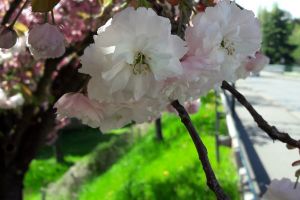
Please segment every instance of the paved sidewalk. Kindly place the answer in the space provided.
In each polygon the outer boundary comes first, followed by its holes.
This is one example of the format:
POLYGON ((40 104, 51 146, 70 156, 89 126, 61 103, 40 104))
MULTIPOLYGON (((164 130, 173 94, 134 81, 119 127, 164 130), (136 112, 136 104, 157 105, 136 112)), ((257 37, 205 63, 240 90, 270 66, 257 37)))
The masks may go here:
MULTIPOLYGON (((251 77, 246 80, 241 80, 236 83, 236 87, 249 101, 262 116, 272 125, 274 125, 280 130, 288 132, 292 137, 300 139, 300 79, 294 78, 288 78, 283 76, 270 73, 262 73, 262 77, 251 77)), ((280 178, 286 177, 294 179, 294 174, 295 168, 291 168, 291 163, 300 157, 297 150, 290 151, 286 149, 285 145, 277 141, 273 142, 267 135, 258 128, 251 116, 239 103, 236 103, 236 116, 234 117, 237 129, 239 130, 243 150, 247 156, 246 160, 252 171, 252 177, 257 184, 257 188, 258 194, 264 192, 268 183, 275 178, 282 179, 280 178)))

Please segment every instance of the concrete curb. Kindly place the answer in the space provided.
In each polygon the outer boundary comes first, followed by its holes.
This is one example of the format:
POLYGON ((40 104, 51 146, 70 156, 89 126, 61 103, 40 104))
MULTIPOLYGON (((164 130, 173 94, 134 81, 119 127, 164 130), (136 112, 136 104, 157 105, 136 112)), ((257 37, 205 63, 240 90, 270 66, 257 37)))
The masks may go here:
POLYGON ((253 182, 251 179, 250 172, 244 160, 244 156, 240 146, 239 134, 234 122, 231 111, 224 93, 222 91, 220 94, 226 117, 226 122, 228 131, 231 138, 231 143, 234 153, 239 175, 240 181, 240 187, 241 195, 243 200, 257 200, 260 198, 258 198, 254 188, 255 187, 253 182))

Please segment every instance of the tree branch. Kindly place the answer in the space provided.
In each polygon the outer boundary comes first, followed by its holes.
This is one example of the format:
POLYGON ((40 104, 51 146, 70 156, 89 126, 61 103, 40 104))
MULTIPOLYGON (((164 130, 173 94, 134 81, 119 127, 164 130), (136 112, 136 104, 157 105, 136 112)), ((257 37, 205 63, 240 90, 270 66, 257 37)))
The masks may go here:
POLYGON ((296 140, 290 137, 291 136, 287 133, 279 131, 275 126, 273 126, 269 125, 267 121, 259 114, 247 100, 247 99, 226 81, 223 81, 222 84, 221 88, 230 92, 250 113, 257 124, 262 130, 268 134, 268 136, 274 140, 278 140, 282 142, 298 148, 300 149, 300 140, 296 140))
POLYGON ((9 20, 17 8, 18 8, 19 4, 23 1, 21 0, 15 0, 11 3, 10 4, 9 10, 5 13, 5 14, 2 20, 1 25, 5 25, 10 22, 9 21, 9 20))
POLYGON ((214 192, 218 200, 227 200, 231 199, 227 196, 218 182, 215 175, 210 163, 208 156, 207 150, 204 144, 198 134, 190 119, 189 115, 185 109, 179 102, 180 101, 176 100, 171 103, 171 104, 177 111, 178 112, 182 122, 185 126, 189 133, 197 150, 199 158, 201 162, 206 176, 207 182, 208 187, 214 192))

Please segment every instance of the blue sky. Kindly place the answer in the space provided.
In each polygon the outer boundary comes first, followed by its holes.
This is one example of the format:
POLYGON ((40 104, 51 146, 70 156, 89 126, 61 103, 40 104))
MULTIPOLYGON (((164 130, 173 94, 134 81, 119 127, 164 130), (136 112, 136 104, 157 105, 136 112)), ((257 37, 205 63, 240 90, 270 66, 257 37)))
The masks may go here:
POLYGON ((278 4, 279 8, 283 9, 291 13, 294 18, 300 18, 300 0, 236 0, 236 2, 245 8, 253 11, 257 14, 259 7, 264 8, 271 9, 273 4, 276 3, 278 4))

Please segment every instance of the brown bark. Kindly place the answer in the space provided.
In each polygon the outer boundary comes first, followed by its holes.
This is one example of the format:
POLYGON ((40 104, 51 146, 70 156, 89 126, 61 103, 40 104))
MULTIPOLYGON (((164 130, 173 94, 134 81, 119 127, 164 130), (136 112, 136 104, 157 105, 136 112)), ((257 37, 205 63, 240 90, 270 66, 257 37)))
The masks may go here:
POLYGON ((180 104, 178 100, 176 100, 171 103, 171 104, 177 111, 182 122, 185 126, 192 139, 197 151, 200 160, 202 164, 203 169, 205 173, 207 182, 207 186, 215 193, 217 199, 220 200, 228 200, 230 199, 225 193, 223 189, 220 185, 215 175, 210 163, 207 150, 204 144, 192 123, 188 113, 187 112, 184 107, 180 104))
POLYGON ((278 130, 276 127, 269 124, 254 108, 240 92, 239 92, 232 86, 226 81, 223 81, 222 84, 221 88, 230 92, 248 111, 251 115, 255 122, 257 123, 258 127, 262 129, 270 138, 274 140, 278 140, 291 146, 296 147, 300 149, 300 140, 297 140, 293 138, 287 133, 278 130))

